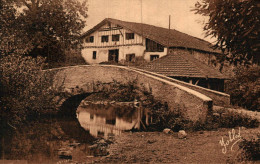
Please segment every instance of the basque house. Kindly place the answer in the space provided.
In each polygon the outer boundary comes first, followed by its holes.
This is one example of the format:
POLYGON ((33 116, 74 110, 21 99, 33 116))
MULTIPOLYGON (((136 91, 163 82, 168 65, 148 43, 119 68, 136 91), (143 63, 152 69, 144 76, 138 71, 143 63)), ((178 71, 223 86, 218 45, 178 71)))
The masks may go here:
POLYGON ((82 46, 83 44, 82 55, 88 64, 94 64, 109 61, 121 62, 122 61, 134 61, 136 57, 141 56, 147 61, 151 61, 155 59, 167 55, 167 48, 177 51, 187 51, 204 62, 209 62, 215 55, 220 53, 220 51, 211 48, 212 45, 208 42, 203 40, 175 30, 171 30, 164 28, 146 24, 122 21, 110 18, 106 18, 101 22, 85 33, 81 36, 82 46))
POLYGON ((114 19, 110 18, 106 18, 101 22, 85 33, 81 37, 82 45, 83 47, 81 51, 83 57, 88 64, 96 64, 104 62, 116 62, 120 63, 129 62, 135 62, 138 57, 142 58, 149 62, 147 66, 143 66, 144 69, 163 74, 167 76, 172 77, 188 82, 193 82, 194 84, 220 91, 224 91, 224 80, 226 77, 221 74, 218 70, 210 66, 216 63, 217 56, 222 54, 219 50, 213 49, 211 44, 206 41, 172 29, 171 30, 164 28, 141 23, 129 22, 114 19), (174 74, 172 69, 180 73, 174 74), (182 68, 178 67, 178 63, 182 68))

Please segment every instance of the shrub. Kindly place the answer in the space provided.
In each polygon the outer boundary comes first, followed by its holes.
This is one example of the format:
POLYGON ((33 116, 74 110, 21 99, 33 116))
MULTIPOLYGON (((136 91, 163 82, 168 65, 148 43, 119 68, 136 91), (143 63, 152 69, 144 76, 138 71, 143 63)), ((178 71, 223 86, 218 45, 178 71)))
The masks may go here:
POLYGON ((35 58, 17 55, 9 55, 7 56, 2 56, 0 60, 0 69, 1 77, 0 81, 1 89, 1 95, 0 99, 1 113, 0 117, 1 121, 7 122, 10 124, 16 125, 25 120, 41 114, 54 109, 55 105, 54 99, 58 93, 54 88, 52 81, 52 75, 50 74, 44 73, 40 70, 45 66, 44 62, 44 58, 40 57, 35 58))
POLYGON ((227 93, 229 93, 231 97, 231 104, 236 105, 247 108, 247 109, 255 111, 260 111, 260 97, 259 99, 260 91, 260 66, 253 66, 249 68, 242 67, 238 67, 235 72, 235 76, 228 82, 227 81, 226 89, 227 93))
POLYGON ((84 65, 88 64, 81 55, 80 51, 79 50, 71 49, 72 50, 67 50, 65 53, 64 59, 60 60, 52 60, 48 61, 48 67, 46 68, 54 68, 70 66, 79 65, 84 65))
POLYGON ((167 102, 162 103, 161 101, 154 99, 154 97, 150 94, 152 93, 143 89, 143 96, 141 99, 141 103, 142 107, 149 109, 152 117, 153 119, 153 121, 149 128, 152 129, 158 130, 162 130, 165 128, 169 128, 173 130, 174 131, 178 131, 182 129, 186 129, 189 125, 190 121, 186 120, 183 116, 183 115, 179 110, 177 107, 174 111, 171 111, 169 110, 167 102))
POLYGON ((211 130, 219 128, 230 128, 241 127, 254 128, 259 126, 259 122, 258 120, 247 115, 246 114, 238 113, 234 111, 230 111, 227 109, 220 109, 222 110, 215 111, 215 115, 211 116, 209 115, 206 120, 207 121, 203 122, 200 120, 193 122, 185 121, 184 127, 189 130, 195 131, 204 130, 211 130))
POLYGON ((240 126, 245 126, 243 127, 251 128, 258 127, 259 125, 259 121, 256 119, 252 118, 249 116, 245 114, 239 113, 232 111, 230 111, 226 110, 223 114, 221 111, 220 117, 216 118, 215 116, 213 119, 213 123, 216 123, 219 128, 232 128, 240 126))
POLYGON ((99 94, 100 97, 108 99, 112 101, 124 102, 128 102, 133 101, 138 98, 137 90, 139 89, 137 85, 137 81, 136 80, 130 81, 126 83, 122 83, 115 80, 113 80, 113 82, 108 84, 104 84, 100 82, 99 83, 98 82, 96 87, 102 87, 99 89, 103 91, 102 92, 100 96, 99 94))
POLYGON ((243 140, 239 145, 240 149, 242 149, 242 153, 240 157, 240 160, 247 160, 256 161, 260 160, 260 134, 258 134, 257 137, 252 137, 249 139, 243 139, 243 140))

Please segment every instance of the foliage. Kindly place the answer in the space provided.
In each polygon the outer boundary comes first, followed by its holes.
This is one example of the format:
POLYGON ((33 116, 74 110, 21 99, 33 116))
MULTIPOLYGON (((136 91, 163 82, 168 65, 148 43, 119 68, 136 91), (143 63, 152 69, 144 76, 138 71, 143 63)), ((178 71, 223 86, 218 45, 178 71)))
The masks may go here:
POLYGON ((258 43, 259 37, 258 31, 259 27, 259 12, 258 1, 254 0, 202 0, 201 2, 197 2, 193 10, 196 14, 200 14, 204 16, 209 16, 209 21, 205 24, 204 29, 206 32, 206 36, 211 36, 217 38, 216 47, 220 47, 224 51, 228 53, 231 52, 227 57, 232 62, 236 63, 251 60, 253 57, 253 62, 260 64, 259 55, 259 47, 258 43))
POLYGON ((260 159, 260 136, 258 133, 257 137, 251 137, 251 139, 243 139, 243 140, 239 145, 240 149, 244 150, 242 152, 242 156, 241 154, 240 160, 244 160, 259 161, 260 159))
POLYGON ((0 63, 1 80, 0 83, 1 87, 0 107, 1 105, 0 117, 1 121, 6 122, 13 125, 16 125, 25 120, 49 111, 56 107, 54 100, 58 93, 54 87, 52 81, 52 74, 47 74, 41 71, 44 66, 44 59, 40 57, 34 58, 30 57, 26 57, 18 55, 9 55, 1 58, 0 63))
POLYGON ((136 56, 133 61, 128 61, 122 60, 120 61, 123 65, 127 66, 140 67, 146 64, 147 64, 147 62, 144 58, 143 56, 136 56))
POLYGON ((229 111, 226 109, 224 109, 224 112, 220 112, 220 117, 214 117, 213 119, 213 123, 216 123, 218 128, 232 128, 242 126, 249 128, 254 128, 259 126, 259 121, 256 119, 252 118, 249 116, 245 114, 239 113, 233 111, 229 111))
POLYGON ((5 48, 6 51, 1 50, 1 53, 9 53, 16 52, 25 54, 29 54, 32 56, 39 56, 47 57, 47 61, 63 61, 64 57, 65 49, 77 48, 78 38, 85 25, 84 19, 87 17, 86 11, 87 12, 86 2, 82 3, 76 0, 8 0, 10 1, 4 0, 4 7, 1 15, 5 14, 11 10, 13 16, 5 19, 10 21, 5 23, 4 29, 8 32, 2 42, 2 45, 8 45, 9 49, 5 48))
POLYGON ((235 72, 235 76, 228 82, 227 81, 226 90, 229 95, 230 93, 231 99, 231 103, 235 105, 240 105, 238 106, 244 107, 250 110, 260 111, 260 97, 259 99, 260 91, 260 66, 254 66, 249 68, 241 67, 237 68, 235 72))
POLYGON ((194 130, 192 131, 205 130, 211 130, 219 128, 232 128, 239 127, 254 128, 259 126, 259 121, 256 119, 249 116, 245 114, 239 113, 233 111, 229 111, 229 110, 225 108, 223 109, 222 109, 214 111, 214 114, 210 116, 208 116, 205 122, 202 122, 199 120, 196 122, 191 123, 190 125, 188 124, 185 126, 189 129, 194 130))
POLYGON ((0 45, 0 55, 3 54, 7 54, 7 53, 12 51, 13 48, 18 48, 17 45, 13 44, 15 43, 15 36, 14 36, 16 32, 15 25, 16 27, 15 20, 16 16, 16 11, 12 5, 8 2, 11 2, 11 0, 1 0, 0 5, 0 45))
POLYGON ((191 122, 186 119, 185 119, 181 113, 177 111, 173 112, 168 109, 168 107, 167 103, 163 104, 161 102, 157 101, 158 102, 148 105, 150 106, 149 108, 151 111, 151 115, 153 119, 153 123, 152 123, 151 127, 155 128, 160 131, 166 128, 169 128, 173 130, 174 131, 178 131, 183 129, 187 129, 187 125, 191 122))
POLYGON ((163 102, 155 99, 151 93, 151 90, 148 90, 143 87, 142 89, 142 93, 143 93, 139 100, 141 104, 142 108, 149 109, 150 111, 151 116, 153 119, 152 123, 149 128, 152 129, 156 130, 160 130, 160 131, 166 128, 169 128, 173 130, 173 131, 177 131, 182 129, 186 129, 190 123, 191 122, 184 118, 182 113, 181 112, 177 106, 172 112, 168 107, 168 103, 167 102, 163 102))
POLYGON ((100 83, 98 83, 96 87, 101 87, 100 90, 102 90, 102 96, 100 97, 104 97, 107 98, 112 101, 124 102, 128 102, 133 101, 137 98, 136 95, 138 87, 137 84, 136 80, 132 81, 128 81, 127 83, 122 83, 115 80, 113 80, 113 82, 108 84, 108 85, 100 83))
POLYGON ((88 65, 88 63, 86 63, 84 59, 81 55, 81 54, 78 50, 74 50, 72 49, 65 52, 64 60, 62 61, 50 61, 48 64, 47 68, 54 68, 63 67, 79 65, 88 65))

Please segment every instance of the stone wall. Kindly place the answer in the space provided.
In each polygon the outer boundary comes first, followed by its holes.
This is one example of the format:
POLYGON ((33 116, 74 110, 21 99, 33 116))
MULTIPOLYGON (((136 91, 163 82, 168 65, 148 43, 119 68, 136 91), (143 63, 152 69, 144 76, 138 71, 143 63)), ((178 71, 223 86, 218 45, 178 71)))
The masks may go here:
POLYGON ((188 83, 172 78, 159 74, 135 68, 131 68, 133 69, 156 76, 162 78, 180 85, 191 89, 203 94, 212 99, 214 105, 223 106, 227 107, 230 106, 230 95, 229 95, 225 93, 209 89, 205 88, 192 84, 188 83))
POLYGON ((107 66, 103 65, 101 66, 80 66, 66 67, 57 69, 47 70, 55 73, 54 80, 56 87, 63 85, 65 91, 77 94, 76 90, 80 90, 86 92, 96 92, 100 90, 94 85, 98 82, 106 83, 110 83, 114 80, 124 83, 128 81, 137 80, 138 85, 141 85, 151 89, 154 97, 159 100, 163 102, 167 102, 169 107, 172 111, 177 109, 181 111, 187 119, 194 121, 199 121, 197 120, 205 121, 207 114, 212 111, 212 99, 198 92, 168 80, 160 78, 156 76, 131 69, 126 67, 118 66, 107 66))

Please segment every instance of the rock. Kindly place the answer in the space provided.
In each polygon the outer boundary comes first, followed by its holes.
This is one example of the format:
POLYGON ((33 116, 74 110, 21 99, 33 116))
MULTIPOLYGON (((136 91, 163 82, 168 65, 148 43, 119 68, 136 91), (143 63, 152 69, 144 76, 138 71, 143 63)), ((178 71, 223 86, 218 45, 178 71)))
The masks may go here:
POLYGON ((172 130, 168 128, 165 128, 163 131, 163 133, 169 134, 172 133, 172 130))
POLYGON ((157 141, 155 140, 148 140, 147 143, 150 144, 155 143, 157 141))
POLYGON ((187 137, 187 133, 183 130, 180 130, 178 133, 178 138, 181 139, 182 139, 187 137))

